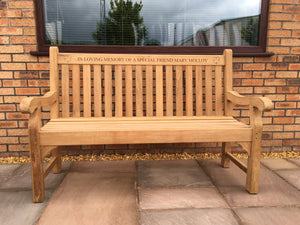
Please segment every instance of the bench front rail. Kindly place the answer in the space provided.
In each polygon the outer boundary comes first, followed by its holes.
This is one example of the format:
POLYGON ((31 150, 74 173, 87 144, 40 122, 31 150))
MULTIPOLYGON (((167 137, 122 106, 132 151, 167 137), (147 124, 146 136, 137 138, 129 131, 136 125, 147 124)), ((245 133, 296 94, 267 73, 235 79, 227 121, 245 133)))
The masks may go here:
POLYGON ((32 97, 24 99, 21 103, 21 111, 31 114, 28 127, 29 131, 32 172, 33 198, 34 202, 41 202, 44 198, 44 178, 52 170, 58 174, 61 169, 61 154, 59 146, 70 145, 126 144, 147 143, 219 142, 222 142, 222 157, 221 164, 228 168, 230 160, 238 165, 247 175, 246 189, 251 193, 257 193, 258 189, 259 162, 262 128, 262 111, 271 110, 273 106, 269 98, 247 97, 242 96, 232 90, 232 50, 225 50, 223 55, 152 55, 59 53, 58 47, 50 47, 50 92, 41 97, 32 97), (250 110, 250 125, 241 123, 232 117, 233 104, 248 105, 250 110), (250 155, 246 166, 231 154, 231 142, 238 142, 250 155), (41 126, 41 110, 43 106, 51 106, 51 120, 46 124, 41 126), (51 152, 53 157, 47 167, 43 169, 42 161, 46 155, 51 152))

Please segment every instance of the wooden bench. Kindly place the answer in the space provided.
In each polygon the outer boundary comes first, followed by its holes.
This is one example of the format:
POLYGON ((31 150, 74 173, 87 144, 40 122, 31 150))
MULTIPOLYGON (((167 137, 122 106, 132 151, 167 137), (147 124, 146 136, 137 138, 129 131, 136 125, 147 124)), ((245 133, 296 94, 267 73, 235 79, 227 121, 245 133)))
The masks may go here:
POLYGON ((225 50, 223 55, 155 55, 59 53, 58 47, 50 47, 50 91, 41 97, 33 97, 25 98, 21 103, 21 111, 30 114, 28 127, 31 151, 33 202, 42 202, 45 194, 44 179, 53 168, 54 173, 59 173, 61 169, 61 154, 59 146, 70 145, 132 144, 145 143, 169 143, 222 142, 222 158, 221 163, 223 167, 228 167, 230 160, 237 164, 243 171, 247 173, 246 188, 250 193, 258 193, 258 187, 262 126, 262 111, 271 110, 273 106, 272 102, 267 98, 261 97, 243 97, 236 92, 232 90, 232 50, 225 50), (241 123, 232 117, 233 104, 248 105, 250 109, 250 125, 241 123), (250 155, 246 166, 231 154, 231 142, 238 142, 250 155), (42 127, 41 120, 41 110, 42 106, 51 106, 51 120, 42 127), (53 157, 48 166, 44 170, 42 162, 44 157, 51 152, 53 157))

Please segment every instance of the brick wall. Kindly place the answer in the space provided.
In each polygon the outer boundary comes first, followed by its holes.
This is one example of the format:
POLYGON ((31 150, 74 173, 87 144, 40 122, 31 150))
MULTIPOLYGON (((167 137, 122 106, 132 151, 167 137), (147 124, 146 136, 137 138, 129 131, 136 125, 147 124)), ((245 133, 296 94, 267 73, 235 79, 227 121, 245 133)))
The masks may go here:
MULTIPOLYGON (((270 9, 267 50, 276 53, 271 57, 252 57, 234 58, 234 89, 243 94, 250 95, 262 95, 270 97, 274 102, 275 107, 273 111, 264 113, 264 129, 262 146, 264 151, 281 151, 300 150, 300 95, 299 91, 300 79, 300 0, 270 0, 270 9)), ((19 101, 26 96, 41 95, 47 91, 49 87, 48 57, 39 57, 31 56, 29 52, 37 49, 33 0, 24 1, 14 0, 0 0, 0 104, 0 155, 25 154, 29 151, 27 132, 27 116, 19 113, 19 101)), ((116 151, 120 152, 129 151, 143 151, 147 152, 168 151, 173 149, 191 151, 216 150, 217 143, 189 143, 187 144, 137 145, 120 145, 75 147, 78 151, 86 149, 99 149, 103 151, 116 151)), ((243 121, 248 121, 247 111, 242 108, 235 111, 236 116, 240 116, 243 121)), ((46 111, 43 116, 46 120, 49 116, 46 111)))

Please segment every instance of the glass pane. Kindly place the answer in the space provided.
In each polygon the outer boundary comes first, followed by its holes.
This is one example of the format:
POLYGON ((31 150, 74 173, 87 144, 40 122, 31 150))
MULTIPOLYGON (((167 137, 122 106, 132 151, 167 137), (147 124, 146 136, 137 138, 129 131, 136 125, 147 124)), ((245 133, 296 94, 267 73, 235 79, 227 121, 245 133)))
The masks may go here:
POLYGON ((146 0, 112 0, 43 0, 46 37, 46 44, 114 45, 157 46, 258 46, 260 17, 261 0, 146 0))

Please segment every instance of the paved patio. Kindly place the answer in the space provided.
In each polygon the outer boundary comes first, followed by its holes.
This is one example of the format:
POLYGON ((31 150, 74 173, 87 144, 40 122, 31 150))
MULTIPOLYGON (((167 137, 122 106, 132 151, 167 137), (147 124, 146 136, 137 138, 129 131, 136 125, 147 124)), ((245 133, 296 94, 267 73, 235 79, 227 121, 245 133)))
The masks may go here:
POLYGON ((0 164, 0 225, 30 225, 34 224, 43 225, 57 224, 68 225, 94 225, 98 224, 105 225, 177 225, 220 225, 242 224, 249 225, 292 225, 299 224, 300 218, 300 159, 263 159, 261 168, 260 185, 260 191, 258 195, 251 195, 244 190, 245 174, 233 164, 229 169, 220 168, 218 160, 189 160, 167 161, 105 161, 64 163, 62 174, 50 174, 46 181, 46 200, 42 203, 36 204, 32 203, 30 168, 29 164, 0 164))

